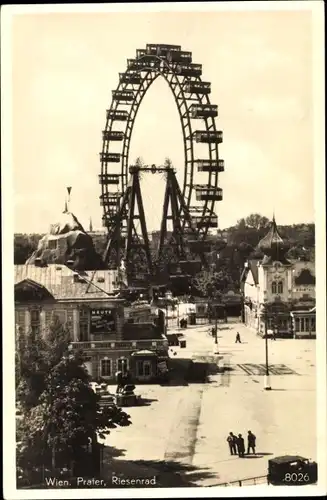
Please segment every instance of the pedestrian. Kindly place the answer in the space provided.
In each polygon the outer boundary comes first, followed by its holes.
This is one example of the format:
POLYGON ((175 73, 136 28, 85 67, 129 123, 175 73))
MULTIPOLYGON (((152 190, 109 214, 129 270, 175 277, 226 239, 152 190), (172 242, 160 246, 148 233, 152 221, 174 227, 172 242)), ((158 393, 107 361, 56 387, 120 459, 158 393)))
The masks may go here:
POLYGON ((248 434, 248 443, 247 452, 249 455, 250 451, 251 449, 254 455, 255 454, 256 442, 256 437, 249 429, 248 434))
POLYGON ((239 331, 238 333, 237 331, 235 343, 241 343, 241 339, 239 331))
POLYGON ((236 455, 237 454, 236 443, 237 437, 232 433, 234 432, 230 432, 227 438, 227 441, 229 445, 230 450, 230 454, 232 455, 236 455))
POLYGON ((242 436, 242 434, 238 434, 237 441, 236 441, 238 453, 239 457, 243 458, 245 453, 245 448, 244 439, 242 436))

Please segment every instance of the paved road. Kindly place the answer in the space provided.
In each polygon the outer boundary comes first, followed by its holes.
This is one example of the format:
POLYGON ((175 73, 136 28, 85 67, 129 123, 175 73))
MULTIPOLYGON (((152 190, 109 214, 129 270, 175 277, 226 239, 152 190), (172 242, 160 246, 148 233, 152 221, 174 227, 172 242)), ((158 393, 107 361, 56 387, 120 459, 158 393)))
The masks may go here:
POLYGON ((190 383, 186 385, 173 385, 165 387, 156 385, 138 386, 137 391, 152 402, 149 406, 128 409, 134 425, 113 431, 108 440, 111 446, 126 450, 123 458, 129 460, 146 460, 152 463, 162 460, 180 463, 182 469, 187 466, 194 469, 186 474, 193 483, 204 486, 212 484, 265 474, 269 457, 286 454, 299 454, 312 458, 316 458, 315 438, 315 341, 290 339, 269 341, 269 359, 277 374, 271 376, 272 391, 265 391, 263 387, 263 377, 257 367, 265 362, 264 341, 241 324, 220 325, 218 338, 219 356, 214 354, 214 341, 208 333, 208 326, 191 327, 183 332, 187 340, 187 349, 172 348, 171 357, 181 360, 187 358, 199 361, 208 360, 221 366, 226 365, 229 370, 222 373, 212 373, 207 383, 190 383), (258 457, 242 459, 230 456, 226 440, 229 431, 246 435, 248 430, 252 430, 257 436, 258 457), (234 344, 237 330, 241 333, 242 344, 234 344))

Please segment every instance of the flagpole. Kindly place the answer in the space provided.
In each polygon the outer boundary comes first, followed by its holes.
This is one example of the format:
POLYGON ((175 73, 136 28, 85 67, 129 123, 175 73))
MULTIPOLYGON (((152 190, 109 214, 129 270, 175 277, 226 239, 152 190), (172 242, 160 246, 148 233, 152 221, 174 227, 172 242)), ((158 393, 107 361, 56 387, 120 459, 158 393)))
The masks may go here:
POLYGON ((70 207, 71 193, 72 187, 67 187, 68 196, 67 205, 67 210, 68 212, 70 207))

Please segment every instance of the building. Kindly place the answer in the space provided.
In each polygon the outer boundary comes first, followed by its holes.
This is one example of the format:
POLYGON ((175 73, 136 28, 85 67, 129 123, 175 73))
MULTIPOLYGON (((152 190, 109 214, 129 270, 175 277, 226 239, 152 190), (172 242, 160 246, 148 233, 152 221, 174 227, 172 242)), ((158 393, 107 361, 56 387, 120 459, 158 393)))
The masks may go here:
POLYGON ((143 314, 135 313, 136 307, 125 308, 125 300, 119 298, 118 281, 118 270, 74 271, 65 265, 37 263, 36 265, 15 265, 15 316, 16 330, 19 335, 27 334, 31 330, 45 336, 55 315, 71 333, 71 350, 82 349, 87 357, 86 366, 93 380, 104 380, 115 384, 117 371, 129 371, 135 381, 154 381, 160 373, 160 369, 168 360, 168 343, 163 333, 162 320, 150 311, 148 307, 143 309, 143 314))
POLYGON ((241 290, 244 302, 244 318, 247 325, 257 330, 258 334, 263 334, 267 323, 267 328, 274 330, 277 335, 283 337, 315 337, 316 328, 315 289, 315 263, 304 261, 292 261, 287 259, 286 255, 288 247, 279 232, 274 217, 269 230, 256 248, 262 252, 264 258, 248 260, 245 265, 241 278, 241 290))

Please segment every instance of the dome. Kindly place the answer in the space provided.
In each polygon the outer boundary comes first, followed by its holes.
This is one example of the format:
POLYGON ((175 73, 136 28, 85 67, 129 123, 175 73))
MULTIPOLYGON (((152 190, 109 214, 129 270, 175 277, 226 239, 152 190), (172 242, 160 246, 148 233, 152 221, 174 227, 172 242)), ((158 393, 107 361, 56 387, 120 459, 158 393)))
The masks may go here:
POLYGON ((286 262, 285 254, 288 250, 288 246, 281 236, 278 230, 274 216, 268 232, 261 240, 260 240, 256 248, 264 253, 265 257, 262 263, 268 263, 268 260, 286 262))

